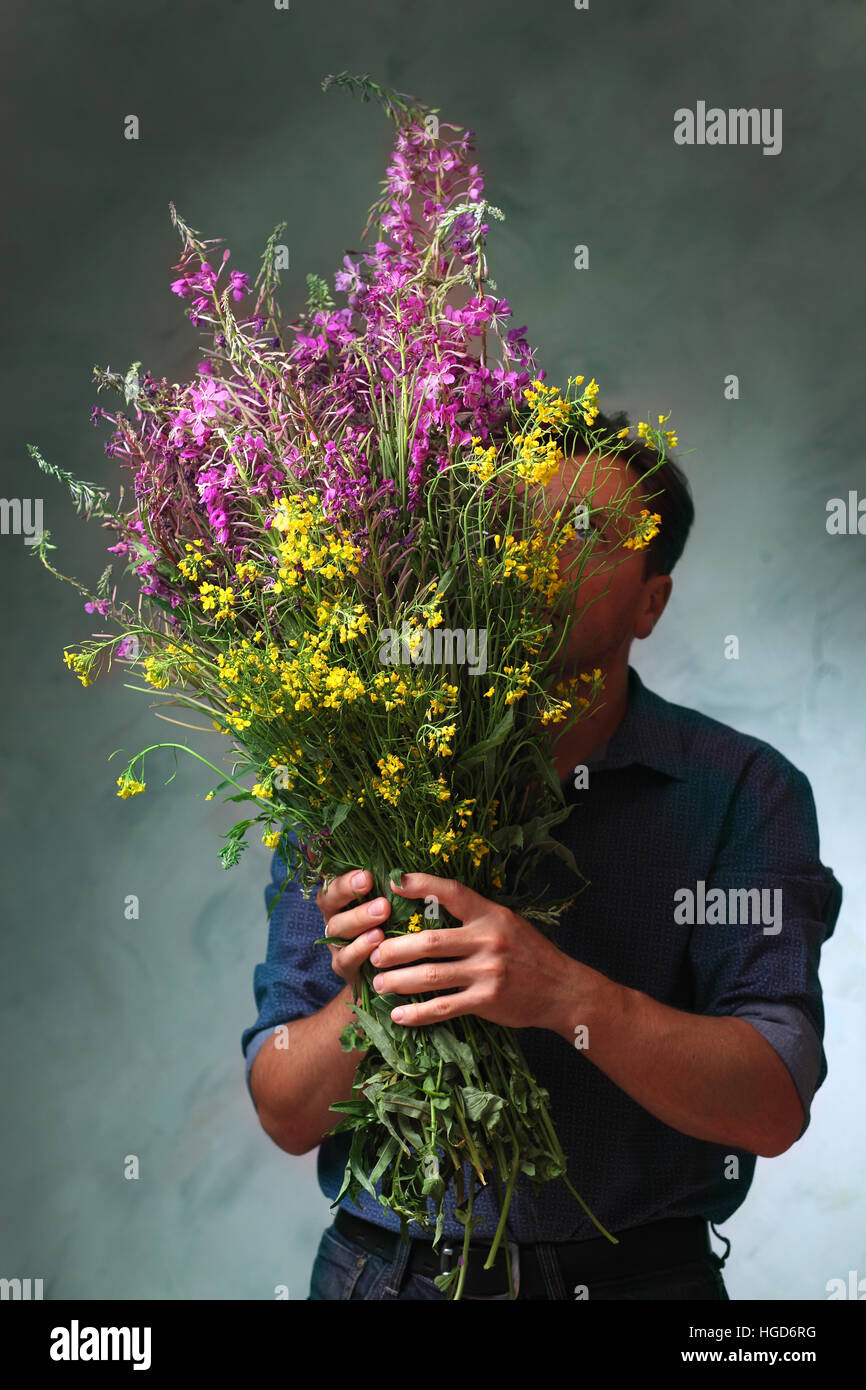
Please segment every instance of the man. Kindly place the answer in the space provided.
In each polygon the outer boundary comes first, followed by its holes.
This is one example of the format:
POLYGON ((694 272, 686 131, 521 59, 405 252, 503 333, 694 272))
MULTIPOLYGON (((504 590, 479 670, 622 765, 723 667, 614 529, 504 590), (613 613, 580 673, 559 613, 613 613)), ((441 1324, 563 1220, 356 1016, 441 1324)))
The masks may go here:
MULTIPOLYGON (((383 940, 388 900, 361 901, 372 885, 363 865, 337 879, 308 904, 293 884, 272 913, 267 961, 256 969, 257 1021, 243 1034, 249 1088, 263 1128, 279 1147, 296 1156, 319 1147, 319 1179, 326 1196, 336 1197, 345 1165, 347 1136, 325 1137, 336 1122, 330 1104, 349 1098, 358 1054, 342 1052, 338 1037, 351 1015, 352 984, 367 957, 380 968, 376 989, 426 998, 403 1007, 399 1022, 420 1027, 467 1012, 515 1029, 535 1078, 550 1092, 551 1113, 569 1164, 569 1179, 618 1244, 603 1238, 561 1182, 546 1183, 537 1196, 521 1174, 508 1215, 509 1237, 490 1272, 481 1268, 499 1216, 492 1192, 485 1190, 474 1208, 485 1220, 475 1233, 463 1297, 507 1298, 509 1261, 520 1299, 727 1299, 707 1230, 741 1206, 753 1178, 756 1156, 776 1157, 797 1141, 809 1123, 811 1099, 827 1074, 818 968, 821 944, 833 932, 841 901, 841 886, 820 860, 814 803, 807 778, 769 744, 652 694, 629 665, 631 642, 648 637, 664 610, 694 513, 686 481, 672 460, 647 477, 656 457, 639 442, 604 462, 594 478, 592 525, 562 558, 565 573, 582 545, 592 544, 579 598, 591 601, 567 657, 576 670, 598 665, 605 673, 604 705, 557 740, 554 757, 572 813, 555 831, 590 882, 550 934, 456 881, 420 873, 405 875, 400 891, 412 899, 434 894, 462 926, 383 940), (661 517, 660 531, 646 550, 627 550, 616 517, 623 503, 633 519, 647 506, 661 517), (327 934, 352 940, 326 954, 312 945, 325 919, 327 934)), ((320 1244, 312 1275, 310 1299, 438 1299, 434 1276, 457 1258, 462 1232, 449 1205, 442 1248, 432 1252, 430 1234, 416 1230, 408 1247, 398 1239, 399 1219, 365 1195, 359 1207, 345 1201, 320 1244)), ((548 489, 563 497, 584 456, 575 452, 548 489)), ((555 897, 575 886, 558 859, 544 879, 555 897)), ((268 904, 282 883, 286 867, 275 855, 268 904)))

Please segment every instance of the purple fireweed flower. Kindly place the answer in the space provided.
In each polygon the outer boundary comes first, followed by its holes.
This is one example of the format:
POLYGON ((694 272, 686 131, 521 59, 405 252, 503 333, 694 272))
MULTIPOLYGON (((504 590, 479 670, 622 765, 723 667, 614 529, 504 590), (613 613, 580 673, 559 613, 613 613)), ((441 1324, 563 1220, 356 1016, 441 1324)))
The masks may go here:
POLYGON ((201 321, 201 315, 205 309, 209 306, 210 300, 205 296, 200 296, 194 300, 191 308, 188 313, 189 320, 194 326, 198 326, 201 321))
POLYGON ((215 285, 218 279, 218 273, 206 262, 202 262, 199 272, 192 278, 194 283, 205 289, 210 289, 215 285))
POLYGON ((138 651, 138 639, 133 633, 124 637, 116 646, 114 655, 117 659, 125 661, 137 659, 138 651))
MULTIPOLYGON (((216 243, 186 240, 171 291, 187 302, 188 319, 213 335, 193 379, 179 385, 143 377, 132 421, 104 415, 119 427, 104 448, 134 475, 135 511, 111 552, 131 558, 145 593, 180 606, 189 589, 168 584, 157 566, 182 554, 182 538, 201 536, 209 550, 223 549, 238 564, 271 526, 267 503, 289 491, 316 496, 326 516, 368 556, 371 543, 404 551, 415 517, 425 506, 425 484, 470 445, 473 436, 496 441, 536 371, 525 327, 508 329, 509 301, 478 290, 475 274, 487 224, 469 212, 452 217, 449 230, 440 230, 441 219, 458 206, 482 201, 485 183, 473 158, 473 133, 440 121, 435 141, 420 119, 400 118, 390 158, 374 245, 345 254, 332 282, 341 303, 316 309, 275 333, 272 304, 233 327, 231 355, 214 303, 229 251, 223 250, 218 270, 200 255, 216 243), (398 401, 405 402, 405 491, 384 474, 384 457, 393 457, 398 401), (437 300, 431 286, 463 269, 470 268, 475 291, 453 303, 437 300)), ((249 274, 228 272, 228 299, 237 302, 251 292, 249 274)))

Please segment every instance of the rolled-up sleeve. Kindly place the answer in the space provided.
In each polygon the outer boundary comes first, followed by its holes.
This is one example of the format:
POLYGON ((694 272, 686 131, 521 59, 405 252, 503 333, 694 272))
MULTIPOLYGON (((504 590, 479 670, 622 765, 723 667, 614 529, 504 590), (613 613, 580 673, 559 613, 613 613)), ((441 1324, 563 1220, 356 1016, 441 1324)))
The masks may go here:
POLYGON ((843 892, 832 871, 821 863, 815 804, 808 778, 772 747, 763 744, 748 761, 727 811, 718 853, 704 886, 707 920, 693 925, 689 946, 697 1013, 743 1017, 764 1036, 788 1068, 804 1108, 803 1133, 809 1125, 812 1098, 828 1073, 823 1045, 824 1012, 818 971, 822 944, 834 931, 843 892))
POLYGON ((272 857, 270 875, 264 894, 266 907, 270 912, 266 959, 255 966, 253 977, 253 992, 258 1014, 254 1023, 242 1032, 241 1047, 245 1058, 247 1088, 255 1106, 250 1085, 250 1075, 255 1056, 277 1027, 314 1013, 326 1005, 342 988, 342 982, 331 968, 328 948, 312 944, 324 934, 324 918, 313 897, 306 899, 295 877, 285 886, 288 871, 285 861, 277 850, 272 857))

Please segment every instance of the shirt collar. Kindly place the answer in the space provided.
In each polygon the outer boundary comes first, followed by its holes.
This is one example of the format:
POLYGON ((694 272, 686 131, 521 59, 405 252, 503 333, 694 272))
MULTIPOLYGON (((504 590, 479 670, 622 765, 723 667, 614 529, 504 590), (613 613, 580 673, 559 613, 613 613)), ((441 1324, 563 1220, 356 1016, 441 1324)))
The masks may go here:
POLYGON ((688 776, 678 708, 646 688, 634 667, 628 666, 628 704, 621 723, 607 742, 596 749, 584 762, 588 769, 613 769, 638 764, 652 768, 678 780, 685 780, 688 776))

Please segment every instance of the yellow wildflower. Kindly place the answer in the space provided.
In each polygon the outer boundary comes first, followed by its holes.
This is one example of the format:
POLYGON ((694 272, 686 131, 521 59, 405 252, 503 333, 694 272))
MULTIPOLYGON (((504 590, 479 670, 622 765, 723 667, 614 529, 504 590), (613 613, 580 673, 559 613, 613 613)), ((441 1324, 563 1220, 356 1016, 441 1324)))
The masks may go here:
POLYGON ((135 779, 125 773, 118 777, 117 782, 119 789, 117 795, 123 799, 127 799, 132 796, 141 793, 145 790, 146 784, 135 779))
POLYGON ((89 664, 84 654, 71 652, 73 651, 64 651, 64 661, 68 668, 74 671, 84 687, 88 686, 93 683, 88 673, 88 668, 89 664))
POLYGON ((646 547, 650 541, 659 531, 662 518, 658 513, 650 513, 648 509, 642 509, 637 531, 634 536, 627 538, 623 543, 624 547, 629 549, 638 550, 646 547))

